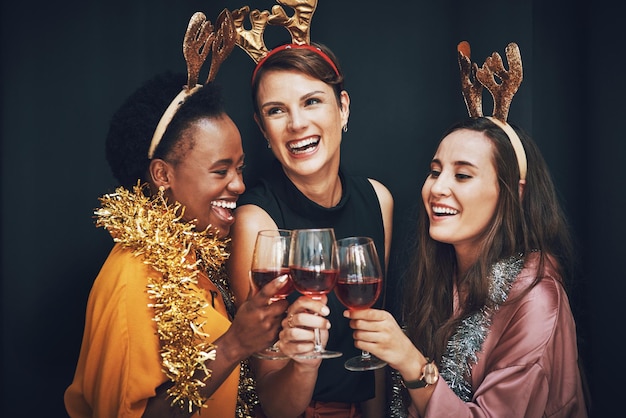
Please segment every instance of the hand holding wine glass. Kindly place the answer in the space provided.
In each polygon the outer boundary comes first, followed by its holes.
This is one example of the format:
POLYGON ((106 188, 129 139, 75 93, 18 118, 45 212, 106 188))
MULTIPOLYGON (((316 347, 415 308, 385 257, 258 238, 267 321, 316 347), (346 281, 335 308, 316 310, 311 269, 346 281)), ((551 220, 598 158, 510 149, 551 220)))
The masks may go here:
MULTIPOLYGON (((292 231, 292 238, 289 259, 290 273, 295 287, 300 293, 313 299, 317 299, 333 290, 337 276, 337 259, 335 235, 333 228, 323 228, 321 229, 301 229, 292 231)), ((319 328, 314 328, 315 339, 313 352, 296 356, 303 359, 330 358, 341 357, 341 352, 325 350, 322 345, 319 328)))
MULTIPOLYGON (((335 293, 340 302, 344 304, 348 309, 353 310, 367 309, 374 305, 381 292, 382 286, 382 272, 377 252, 373 240, 367 237, 349 237, 337 241, 337 245, 339 261, 339 274, 335 289, 335 293)), ((362 350, 361 356, 354 357, 346 361, 345 366, 347 370, 356 371, 372 370, 384 367, 387 363, 370 354, 369 352, 362 350)))
MULTIPOLYGON (((261 288, 271 281, 280 276, 285 274, 289 275, 289 255, 291 236, 291 231, 282 229, 275 230, 263 230, 258 232, 253 253, 251 269, 251 276, 254 283, 258 288, 261 288)), ((267 359, 285 359, 288 357, 281 353, 275 343, 274 345, 260 352, 255 353, 255 357, 267 359)), ((270 298, 270 303, 278 300, 285 299, 294 289, 292 280, 288 277, 284 284, 273 297, 270 298)))

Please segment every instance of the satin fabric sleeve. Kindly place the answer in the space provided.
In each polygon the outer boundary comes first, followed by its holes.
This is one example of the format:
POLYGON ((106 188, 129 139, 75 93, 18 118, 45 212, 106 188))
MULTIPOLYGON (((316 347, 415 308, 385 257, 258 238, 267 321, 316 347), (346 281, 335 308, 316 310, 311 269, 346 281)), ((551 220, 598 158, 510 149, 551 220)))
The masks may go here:
MULTIPOLYGON (((448 417, 452 418, 471 417, 544 417, 543 409, 547 399, 546 380, 540 367, 535 365, 527 368, 522 366, 512 367, 492 372, 481 388, 483 393, 475 397, 472 402, 464 402, 453 392, 443 380, 437 385, 426 410, 425 418, 436 417, 448 417)), ((418 417, 414 409, 410 417, 418 417)))
POLYGON ((520 298, 514 299, 532 279, 534 270, 526 268, 518 278, 509 296, 511 303, 501 306, 494 316, 491 329, 478 356, 478 361, 472 368, 472 387, 474 395, 471 402, 465 402, 458 398, 443 379, 438 383, 426 408, 426 417, 587 417, 578 366, 578 356, 575 325, 566 294, 562 286, 550 270, 537 286, 520 298))

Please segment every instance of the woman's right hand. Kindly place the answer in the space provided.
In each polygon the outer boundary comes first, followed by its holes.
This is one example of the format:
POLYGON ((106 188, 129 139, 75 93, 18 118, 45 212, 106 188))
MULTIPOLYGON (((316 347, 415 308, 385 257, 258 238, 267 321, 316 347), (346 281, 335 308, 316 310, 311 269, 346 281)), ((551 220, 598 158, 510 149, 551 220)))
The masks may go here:
POLYGON ((350 327, 354 330, 353 337, 357 348, 368 351, 377 357, 385 361, 393 368, 401 372, 412 370, 415 364, 420 365, 419 370, 427 360, 406 335, 393 316, 388 311, 377 309, 365 309, 361 310, 344 310, 344 316, 350 319, 350 327))
MULTIPOLYGON (((281 351, 290 357, 300 354, 310 353, 314 348, 314 329, 319 328, 323 347, 325 347, 328 340, 330 324, 329 320, 324 317, 331 313, 327 305, 327 296, 323 295, 320 299, 315 299, 305 296, 300 297, 290 305, 282 322, 282 329, 279 335, 279 346, 281 351)), ((294 361, 308 363, 319 364, 321 359, 306 360, 304 359, 294 359, 294 361)))
POLYGON ((288 276, 284 275, 277 278, 271 281, 258 291, 251 294, 245 302, 238 309, 229 331, 235 334, 239 343, 246 354, 243 358, 246 358, 256 352, 271 346, 275 341, 277 335, 288 304, 287 300, 279 300, 271 303, 270 298, 277 293, 280 288, 284 285, 284 279, 288 276))

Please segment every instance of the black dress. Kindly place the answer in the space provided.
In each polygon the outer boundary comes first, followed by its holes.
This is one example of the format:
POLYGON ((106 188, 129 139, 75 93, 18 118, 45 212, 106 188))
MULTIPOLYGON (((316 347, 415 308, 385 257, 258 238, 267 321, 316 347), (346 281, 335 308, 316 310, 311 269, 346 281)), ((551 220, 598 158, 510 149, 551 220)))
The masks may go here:
MULTIPOLYGON (((276 160, 270 169, 259 182, 240 197, 237 205, 253 204, 265 210, 279 227, 285 229, 322 228, 333 227, 337 239, 353 236, 368 236, 374 240, 380 260, 381 266, 384 266, 384 226, 379 202, 373 186, 367 178, 347 175, 340 169, 340 177, 342 184, 342 197, 339 203, 331 208, 325 208, 310 200, 296 188, 286 176, 280 164, 276 160)), ((329 350, 342 351, 343 357, 322 360, 313 396, 314 401, 357 403, 373 398, 375 394, 374 381, 374 371, 356 372, 346 370, 343 365, 347 358, 360 355, 360 350, 355 348, 349 321, 341 315, 345 309, 332 291, 328 296, 328 305, 331 312, 328 318, 332 325, 327 346, 329 350)), ((382 294, 375 307, 382 306, 384 298, 382 294)), ((300 296, 296 293, 290 296, 291 302, 300 296)))

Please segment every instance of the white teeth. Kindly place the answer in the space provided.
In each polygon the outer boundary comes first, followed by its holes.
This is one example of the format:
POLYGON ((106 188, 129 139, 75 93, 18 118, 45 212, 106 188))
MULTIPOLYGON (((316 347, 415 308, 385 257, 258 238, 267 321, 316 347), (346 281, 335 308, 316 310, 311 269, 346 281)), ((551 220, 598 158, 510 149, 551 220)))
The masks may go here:
POLYGON ((303 140, 292 143, 289 146, 291 150, 294 150, 312 145, 318 143, 319 139, 315 138, 309 138, 303 140))
POLYGON ((439 214, 452 215, 458 214, 458 210, 452 209, 453 208, 442 207, 438 207, 434 206, 433 205, 432 210, 435 214, 439 214))
POLYGON ((224 208, 231 209, 235 209, 236 207, 236 202, 222 201, 213 201, 212 200, 211 205, 224 208))

